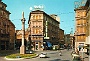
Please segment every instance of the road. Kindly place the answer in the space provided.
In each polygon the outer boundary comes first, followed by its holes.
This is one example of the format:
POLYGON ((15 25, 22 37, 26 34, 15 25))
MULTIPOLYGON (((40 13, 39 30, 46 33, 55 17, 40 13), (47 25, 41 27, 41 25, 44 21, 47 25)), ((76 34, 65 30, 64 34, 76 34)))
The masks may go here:
MULTIPOLYGON (((62 50, 62 56, 59 55, 59 51, 43 51, 43 52, 46 52, 48 57, 47 58, 39 58, 40 57, 32 58, 32 59, 22 59, 22 60, 17 60, 17 61, 72 61, 72 57, 71 57, 71 51, 67 51, 67 50, 62 50)), ((0 57, 0 61, 7 61, 7 60, 4 59, 4 58, 0 57)), ((37 54, 40 54, 41 53, 41 51, 40 52, 37 52, 37 54)), ((16 60, 13 60, 13 61, 16 61, 16 60)), ((9 61, 9 60, 8 61, 9 61)), ((10 60, 11 61, 11 60, 10 60)))

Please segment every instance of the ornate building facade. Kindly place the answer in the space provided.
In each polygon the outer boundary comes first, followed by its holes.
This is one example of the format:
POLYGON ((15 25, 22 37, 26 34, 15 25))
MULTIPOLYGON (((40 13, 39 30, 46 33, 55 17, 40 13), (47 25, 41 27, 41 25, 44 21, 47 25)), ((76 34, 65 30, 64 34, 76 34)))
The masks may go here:
POLYGON ((58 37, 59 27, 59 21, 58 21, 54 18, 51 16, 47 14, 43 11, 39 10, 35 10, 35 11, 30 12, 29 20, 28 21, 29 27, 28 27, 30 30, 29 35, 30 33, 30 39, 32 43, 32 49, 35 50, 42 50, 47 49, 48 45, 46 45, 46 42, 49 42, 50 43, 49 46, 53 45, 58 44, 60 37, 58 37))
POLYGON ((86 27, 87 25, 86 30, 87 30, 86 33, 86 42, 85 42, 87 46, 84 47, 87 49, 87 52, 89 56, 90 57, 89 53, 90 55, 90 0, 87 0, 85 6, 86 8, 87 6, 86 17, 87 23, 86 27))
MULTIPOLYGON (((16 49, 20 49, 21 44, 22 40, 22 30, 16 30, 16 49)), ((30 47, 31 46, 26 44, 30 44, 29 35, 29 31, 27 30, 29 29, 25 30, 25 45, 26 47, 30 47)))
POLYGON ((64 30, 60 29, 59 30, 58 36, 60 37, 59 41, 60 47, 65 44, 64 35, 64 30))
POLYGON ((5 50, 14 49, 14 44, 15 38, 14 40, 15 36, 15 25, 10 21, 9 16, 11 13, 10 12, 6 10, 7 5, 0 0, 0 50, 5 50))
POLYGON ((76 7, 75 12, 76 16, 75 17, 76 20, 75 25, 75 48, 78 48, 79 51, 81 51, 81 49, 84 45, 85 47, 86 35, 86 24, 87 26, 86 17, 86 11, 87 7, 83 6, 81 6, 77 8, 76 7))

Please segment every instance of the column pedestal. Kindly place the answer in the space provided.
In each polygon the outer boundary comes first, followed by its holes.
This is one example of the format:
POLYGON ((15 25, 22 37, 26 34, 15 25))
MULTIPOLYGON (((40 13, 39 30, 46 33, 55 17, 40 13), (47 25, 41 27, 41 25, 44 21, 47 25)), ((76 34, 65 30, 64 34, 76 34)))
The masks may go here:
POLYGON ((20 54, 25 54, 25 50, 26 52, 25 48, 26 50, 25 46, 21 46, 20 49, 20 54))

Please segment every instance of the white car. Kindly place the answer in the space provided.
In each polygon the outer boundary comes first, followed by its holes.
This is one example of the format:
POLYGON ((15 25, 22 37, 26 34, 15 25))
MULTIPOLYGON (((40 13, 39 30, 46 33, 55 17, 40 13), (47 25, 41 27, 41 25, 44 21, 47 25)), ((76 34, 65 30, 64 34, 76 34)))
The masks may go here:
POLYGON ((72 54, 73 59, 75 57, 80 57, 80 55, 74 54, 72 54))
POLYGON ((30 51, 30 54, 34 53, 32 52, 34 51, 30 51))
POLYGON ((46 53, 42 53, 38 56, 41 58, 43 58, 47 57, 47 54, 46 53))

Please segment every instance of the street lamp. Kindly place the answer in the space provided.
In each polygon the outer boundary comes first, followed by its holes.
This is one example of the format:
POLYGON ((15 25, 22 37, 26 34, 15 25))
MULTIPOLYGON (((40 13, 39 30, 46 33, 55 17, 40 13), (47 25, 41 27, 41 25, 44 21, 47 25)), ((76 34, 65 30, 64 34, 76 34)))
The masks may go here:
POLYGON ((22 44, 20 48, 20 54, 25 54, 25 47, 24 43, 25 37, 25 23, 24 12, 22 12, 22 20, 21 18, 22 24, 22 44))
POLYGON ((78 31, 75 31, 76 38, 75 43, 75 51, 78 55, 79 54, 78 47, 77 48, 78 36, 78 31))

